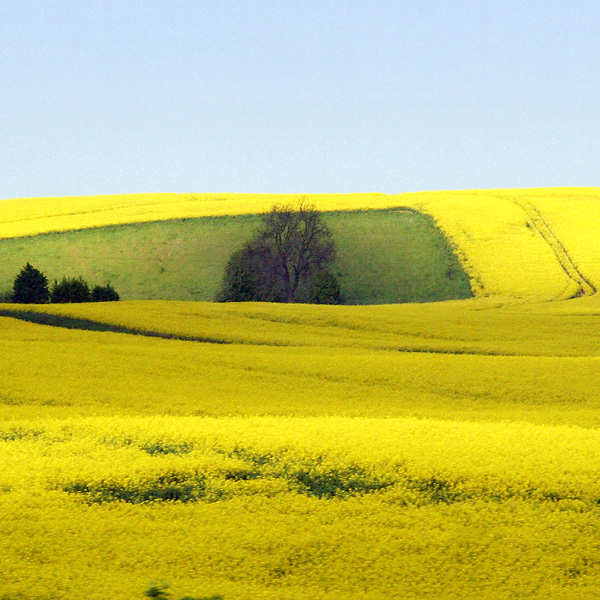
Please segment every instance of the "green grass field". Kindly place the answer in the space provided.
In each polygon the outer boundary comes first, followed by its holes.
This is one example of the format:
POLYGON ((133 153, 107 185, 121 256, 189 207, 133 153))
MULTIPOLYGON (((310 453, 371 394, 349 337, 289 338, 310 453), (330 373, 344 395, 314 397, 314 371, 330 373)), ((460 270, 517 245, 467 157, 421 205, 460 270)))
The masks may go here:
MULTIPOLYGON (((233 216, 177 220, 88 229, 0 241, 0 291, 9 291, 15 276, 25 263, 29 262, 44 272, 51 281, 65 276, 81 276, 91 284, 113 283, 123 299, 160 299, 212 301, 217 293, 228 257, 259 227, 260 216, 233 216)), ((391 210, 326 213, 325 217, 335 239, 338 251, 337 268, 340 274, 345 302, 351 304, 371 304, 433 301, 471 297, 468 279, 444 237, 429 217, 409 210, 391 210)))

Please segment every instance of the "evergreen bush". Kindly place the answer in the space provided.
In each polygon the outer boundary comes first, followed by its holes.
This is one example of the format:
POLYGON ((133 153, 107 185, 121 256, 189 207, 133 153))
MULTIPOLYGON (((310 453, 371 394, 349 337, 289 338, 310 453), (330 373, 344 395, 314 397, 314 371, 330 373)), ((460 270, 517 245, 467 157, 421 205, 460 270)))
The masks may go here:
POLYGON ((81 277, 75 278, 70 278, 65 277, 59 282, 54 280, 50 294, 50 302, 55 303, 81 303, 91 301, 91 293, 88 285, 81 277))
POLYGON ((119 301, 120 297, 117 291, 113 287, 109 282, 103 286, 97 285, 92 289, 91 296, 91 301, 94 302, 119 301))
POLYGON ((47 303, 49 300, 48 280, 44 274, 29 263, 27 263, 15 278, 13 288, 12 301, 16 303, 31 304, 38 304, 47 303))

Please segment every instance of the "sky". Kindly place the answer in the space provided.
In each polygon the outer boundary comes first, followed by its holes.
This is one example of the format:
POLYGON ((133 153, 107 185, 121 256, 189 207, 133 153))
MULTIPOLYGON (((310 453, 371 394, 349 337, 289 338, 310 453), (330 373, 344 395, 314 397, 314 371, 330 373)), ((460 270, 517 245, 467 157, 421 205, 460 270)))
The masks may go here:
POLYGON ((600 4, 597 0, 252 0, 0 0, 0 198, 155 192, 339 193, 600 185, 600 4))

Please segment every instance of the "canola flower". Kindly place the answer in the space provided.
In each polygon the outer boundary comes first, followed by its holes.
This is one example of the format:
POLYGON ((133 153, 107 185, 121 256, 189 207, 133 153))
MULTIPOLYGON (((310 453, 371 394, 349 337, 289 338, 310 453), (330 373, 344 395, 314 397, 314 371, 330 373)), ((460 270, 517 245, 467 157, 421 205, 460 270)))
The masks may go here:
POLYGON ((510 299, 498 298, 418 304, 367 306, 341 306, 253 303, 211 303, 172 301, 127 301, 116 303, 96 303, 41 305, 20 305, 10 304, 0 307, 0 313, 36 320, 59 319, 70 325, 68 319, 79 320, 82 328, 95 324, 136 333, 186 339, 216 344, 246 344, 254 346, 305 346, 363 348, 382 350, 517 356, 535 355, 556 356, 598 355, 597 335, 597 317, 598 295, 566 302, 524 304, 510 299))
POLYGON ((176 219, 266 213, 274 203, 289 203, 305 197, 321 210, 354 210, 387 208, 400 205, 395 197, 382 194, 290 194, 284 195, 268 194, 165 194, 157 193, 72 197, 12 199, 3 201, 0 205, 0 238, 19 237, 66 230, 176 219))
POLYGON ((599 593, 596 538, 599 521, 597 471, 600 448, 599 432, 575 427, 536 426, 524 423, 458 423, 416 419, 273 418, 110 417, 102 419, 5 422, 0 429, 2 565, 13 576, 2 585, 4 595, 79 597, 137 598, 152 579, 168 580, 173 588, 193 597, 219 594, 226 598, 377 598, 414 596, 504 598, 529 596, 564 597, 575 589, 583 598, 599 593))
POLYGON ((598 223, 600 223, 600 194, 589 195, 577 190, 565 189, 543 194, 541 190, 526 197, 539 213, 540 217, 555 234, 560 243, 564 245, 573 261, 585 278, 597 288, 600 284, 600 247, 598 243, 598 223), (569 210, 563 210, 566 205, 569 210))
POLYGON ((210 322, 223 343, 163 339, 125 333, 70 330, 0 317, 2 395, 0 399, 0 567, 12 576, 0 585, 4 597, 135 598, 157 580, 168 582, 177 597, 269 598, 388 598, 392 597, 487 598, 597 596, 600 559, 597 549, 600 497, 597 473, 600 444, 597 399, 591 390, 600 389, 597 296, 532 306, 489 299, 436 304, 374 307, 244 306, 160 302, 34 307, 39 311, 194 337, 210 322))
POLYGON ((123 333, 72 330, 35 324, 9 318, 0 318, 0 377, 3 382, 0 419, 29 419, 41 410, 47 418, 114 414, 133 415, 169 414, 178 415, 336 415, 375 417, 412 416, 466 419, 525 420, 543 423, 598 426, 598 397, 592 391, 600 388, 597 334, 599 325, 596 296, 567 302, 530 306, 493 304, 490 299, 434 304, 369 307, 230 305, 160 302, 141 302, 37 307, 40 312, 75 316, 147 330, 204 339, 209 337, 222 343, 157 338, 123 333))

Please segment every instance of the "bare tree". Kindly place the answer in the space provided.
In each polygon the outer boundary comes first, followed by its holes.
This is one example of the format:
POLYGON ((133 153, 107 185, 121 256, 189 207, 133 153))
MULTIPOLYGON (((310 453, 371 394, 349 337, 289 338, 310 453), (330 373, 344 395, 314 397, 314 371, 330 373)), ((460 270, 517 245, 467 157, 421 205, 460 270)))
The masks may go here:
POLYGON ((272 261, 273 279, 282 286, 285 291, 287 302, 296 302, 299 285, 307 282, 316 274, 332 264, 335 257, 335 246, 330 232, 316 208, 303 199, 296 204, 276 205, 265 215, 262 230, 259 236, 259 243, 270 250, 272 261))
POLYGON ((318 211, 303 198, 295 204, 277 204, 264 215, 262 225, 255 237, 240 251, 233 255, 226 270, 221 300, 258 300, 287 302, 306 301, 311 295, 311 285, 317 276, 328 271, 335 258, 335 246, 330 232, 318 211))

